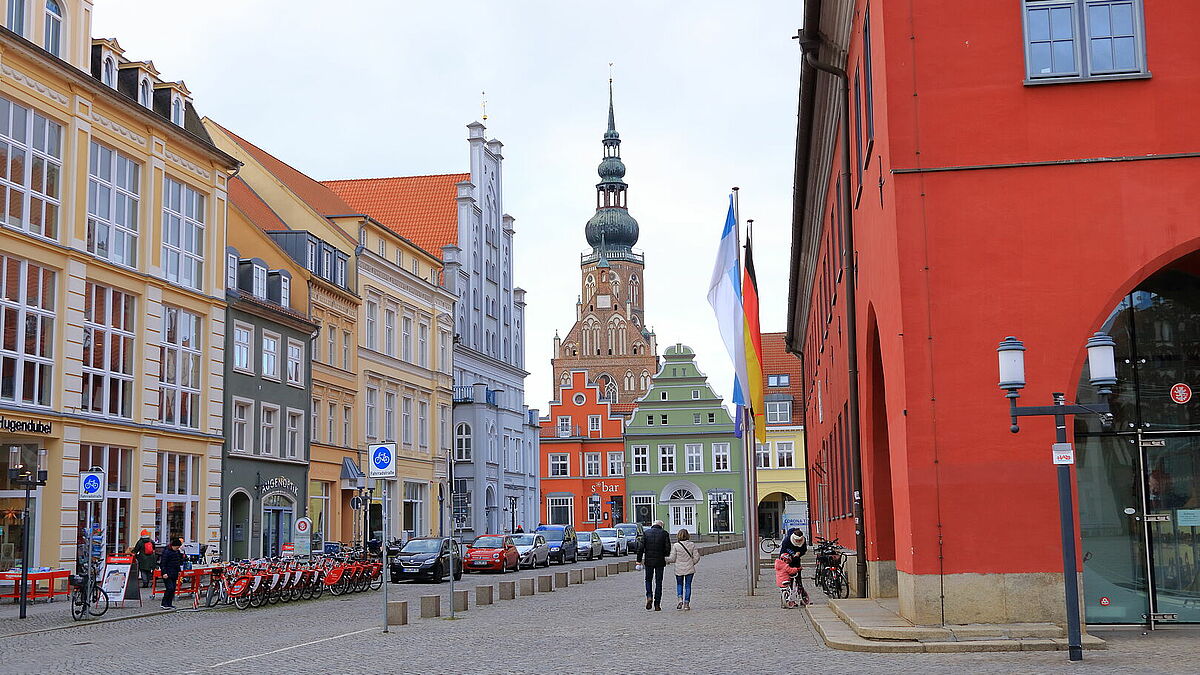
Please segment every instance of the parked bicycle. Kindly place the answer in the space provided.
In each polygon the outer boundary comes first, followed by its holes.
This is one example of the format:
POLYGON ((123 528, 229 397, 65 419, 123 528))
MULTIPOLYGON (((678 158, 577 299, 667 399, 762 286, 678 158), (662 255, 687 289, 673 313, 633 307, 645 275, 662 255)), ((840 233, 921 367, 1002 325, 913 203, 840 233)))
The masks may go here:
POLYGON ((239 609, 318 598, 327 590, 335 595, 381 588, 383 583, 383 564, 360 550, 348 550, 337 554, 315 554, 305 559, 280 559, 276 558, 230 562, 212 572, 209 586, 204 596, 204 604, 209 607, 230 603, 239 609))
POLYGON ((815 549, 816 569, 814 576, 814 582, 831 598, 847 598, 849 593, 849 584, 844 570, 845 556, 836 538, 832 540, 818 538, 815 549))
POLYGON ((75 621, 81 620, 88 615, 99 617, 106 613, 109 605, 109 598, 107 593, 101 586, 97 575, 94 571, 90 574, 78 575, 72 575, 67 579, 72 587, 71 593, 72 615, 75 621))
POLYGON ((771 555, 780 549, 780 542, 779 538, 771 535, 767 535, 762 537, 760 541, 760 549, 763 553, 771 555))

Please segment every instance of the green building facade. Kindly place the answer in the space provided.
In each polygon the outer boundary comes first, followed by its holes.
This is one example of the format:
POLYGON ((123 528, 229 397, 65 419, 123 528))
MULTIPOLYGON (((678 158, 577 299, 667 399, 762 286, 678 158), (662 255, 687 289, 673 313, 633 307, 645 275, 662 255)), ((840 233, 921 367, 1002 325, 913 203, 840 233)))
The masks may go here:
POLYGON ((742 441, 734 435, 734 422, 696 363, 694 350, 677 343, 665 350, 659 372, 653 377, 650 389, 641 399, 625 430, 626 480, 631 513, 636 521, 647 525, 657 519, 662 519, 670 533, 686 528, 691 534, 741 533, 743 528, 744 455, 742 441))

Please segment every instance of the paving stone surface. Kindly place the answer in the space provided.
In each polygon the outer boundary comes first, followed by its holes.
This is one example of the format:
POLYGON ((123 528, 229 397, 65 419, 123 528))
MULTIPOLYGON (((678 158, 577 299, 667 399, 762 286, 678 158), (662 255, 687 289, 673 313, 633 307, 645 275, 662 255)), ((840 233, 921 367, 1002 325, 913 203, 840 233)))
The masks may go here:
MULTIPOLYGON (((0 673, 124 673, 166 669, 176 673, 349 672, 591 672, 716 673, 745 672, 946 673, 1195 673, 1200 659, 1200 633, 1194 630, 1166 630, 1143 636, 1141 631, 1105 631, 1110 650, 1086 653, 1084 664, 1068 664, 1064 652, 883 655, 843 652, 825 648, 799 610, 780 610, 768 573, 763 572, 764 594, 748 598, 744 591, 744 552, 736 550, 704 557, 697 570, 691 612, 675 610, 673 579, 668 572, 662 612, 645 611, 642 574, 624 573, 558 591, 481 607, 474 606, 458 620, 417 618, 414 608, 421 594, 448 594, 448 584, 392 584, 390 596, 410 601, 410 623, 382 634, 382 598, 375 592, 239 611, 231 608, 150 616, 0 639, 0 673), (555 653, 571 657, 565 662, 546 657, 555 653)), ((466 576, 462 588, 518 576, 511 574, 466 576)), ((13 620, 0 619, 0 628, 10 633, 13 620)), ((543 573, 538 570, 520 572, 520 576, 543 573)))

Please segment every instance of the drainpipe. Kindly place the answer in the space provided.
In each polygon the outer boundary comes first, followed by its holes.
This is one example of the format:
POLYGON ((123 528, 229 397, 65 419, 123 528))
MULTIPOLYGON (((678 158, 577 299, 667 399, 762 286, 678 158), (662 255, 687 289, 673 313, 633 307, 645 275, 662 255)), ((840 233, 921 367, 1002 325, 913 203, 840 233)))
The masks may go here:
POLYGON ((846 290, 846 319, 848 387, 848 434, 851 468, 856 557, 855 572, 858 597, 866 597, 867 569, 866 561, 860 428, 856 285, 850 178, 851 174, 850 141, 850 104, 848 75, 844 70, 818 61, 819 42, 800 38, 800 44, 807 64, 840 80, 842 135, 841 155, 843 219, 842 231, 845 248, 842 254, 842 267, 846 290))

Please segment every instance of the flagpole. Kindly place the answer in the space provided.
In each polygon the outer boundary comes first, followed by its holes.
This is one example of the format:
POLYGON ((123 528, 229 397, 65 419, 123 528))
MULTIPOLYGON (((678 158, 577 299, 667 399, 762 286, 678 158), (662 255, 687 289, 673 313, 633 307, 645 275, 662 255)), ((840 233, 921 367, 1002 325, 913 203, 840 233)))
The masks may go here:
MULTIPOLYGON (((756 515, 756 501, 752 492, 753 475, 756 469, 753 460, 753 434, 747 422, 753 416, 747 415, 748 407, 735 405, 736 413, 742 421, 743 463, 744 470, 743 485, 744 536, 745 540, 747 571, 747 596, 755 595, 757 577, 758 555, 754 534, 756 515)), ((735 227, 740 239, 739 186, 732 187, 734 218, 735 227)), ((738 261, 738 278, 741 278, 741 249, 737 251, 738 261)))
MULTIPOLYGON (((757 517, 757 490, 758 486, 757 465, 757 447, 756 412, 753 407, 753 400, 747 408, 747 415, 749 422, 746 427, 751 444, 751 451, 747 453, 747 457, 756 459, 750 465, 753 469, 749 474, 749 485, 748 494, 751 507, 749 514, 749 520, 751 532, 752 554, 754 565, 750 575, 753 588, 757 589, 760 571, 757 543, 760 539, 759 524, 757 517)), ((747 219, 746 250, 750 250, 753 231, 753 219, 747 219)))

